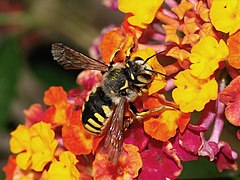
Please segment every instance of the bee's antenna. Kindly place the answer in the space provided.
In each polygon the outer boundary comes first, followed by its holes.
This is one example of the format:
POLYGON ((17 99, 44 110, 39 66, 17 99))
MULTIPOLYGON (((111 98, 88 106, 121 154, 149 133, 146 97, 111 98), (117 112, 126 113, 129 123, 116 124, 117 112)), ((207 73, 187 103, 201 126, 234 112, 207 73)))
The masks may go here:
POLYGON ((146 62, 147 64, 147 60, 148 61, 152 58, 158 55, 159 54, 160 54, 166 51, 167 50, 163 50, 163 51, 157 53, 147 58, 143 64, 143 66, 146 62))
POLYGON ((176 80, 175 77, 170 76, 163 74, 163 73, 152 70, 144 68, 146 69, 144 70, 154 73, 159 74, 168 78, 170 78, 176 80))

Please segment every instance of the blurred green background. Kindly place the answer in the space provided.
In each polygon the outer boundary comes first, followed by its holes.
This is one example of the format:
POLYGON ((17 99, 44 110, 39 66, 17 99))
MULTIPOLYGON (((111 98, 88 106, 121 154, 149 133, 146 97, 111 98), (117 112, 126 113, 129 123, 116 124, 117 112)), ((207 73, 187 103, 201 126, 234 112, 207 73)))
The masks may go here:
MULTIPOLYGON (((0 0, 0 135, 1 139, 0 154, 0 169, 5 165, 9 154, 9 144, 10 132, 15 129, 17 125, 24 122, 24 116, 22 111, 34 103, 39 103, 43 104, 43 93, 49 86, 56 85, 63 86, 66 91, 76 86, 75 80, 79 71, 66 71, 55 62, 53 61, 50 50, 53 42, 62 42, 88 55, 88 49, 91 45, 93 40, 98 36, 103 28, 111 24, 119 25, 123 19, 123 14, 118 11, 113 11, 102 5, 101 0, 71 0, 67 1, 61 0, 0 0)), ((231 175, 236 176, 236 173, 230 172, 219 174, 214 164, 202 158, 198 161, 184 164, 185 168, 182 174, 181 179, 197 178, 224 177, 231 175)), ((227 140, 231 139, 234 150, 240 150, 239 141, 236 140, 235 135, 236 130, 231 126, 227 126, 224 135, 227 140)), ((1 170, 0 179, 5 179, 1 170)))

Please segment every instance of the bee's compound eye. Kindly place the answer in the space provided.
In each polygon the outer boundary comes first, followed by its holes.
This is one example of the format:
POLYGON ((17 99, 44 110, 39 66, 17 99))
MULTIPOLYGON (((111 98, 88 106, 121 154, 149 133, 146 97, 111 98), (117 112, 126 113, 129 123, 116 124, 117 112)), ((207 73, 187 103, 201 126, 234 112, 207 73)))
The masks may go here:
POLYGON ((141 83, 146 84, 150 83, 152 80, 152 79, 151 75, 147 74, 141 74, 137 76, 137 80, 141 83))
POLYGON ((144 69, 152 70, 152 67, 148 64, 147 63, 143 65, 145 66, 144 69))

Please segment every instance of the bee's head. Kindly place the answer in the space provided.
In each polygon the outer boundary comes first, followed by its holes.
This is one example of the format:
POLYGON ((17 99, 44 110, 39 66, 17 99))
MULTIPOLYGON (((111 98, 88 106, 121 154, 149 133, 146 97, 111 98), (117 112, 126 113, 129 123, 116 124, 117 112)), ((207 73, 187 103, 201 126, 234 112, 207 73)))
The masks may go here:
POLYGON ((146 62, 142 59, 140 58, 136 58, 132 60, 127 62, 126 66, 128 67, 129 76, 130 78, 134 83, 134 85, 141 87, 143 87, 148 84, 152 82, 153 78, 154 72, 152 68, 149 64, 143 62, 146 62))

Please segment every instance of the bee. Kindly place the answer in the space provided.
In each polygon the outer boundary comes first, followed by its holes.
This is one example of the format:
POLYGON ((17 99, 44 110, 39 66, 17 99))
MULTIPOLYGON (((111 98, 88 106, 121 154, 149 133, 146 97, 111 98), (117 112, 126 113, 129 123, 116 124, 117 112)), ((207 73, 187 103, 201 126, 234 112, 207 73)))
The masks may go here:
POLYGON ((84 69, 101 71, 103 75, 103 79, 100 85, 91 91, 85 101, 82 111, 82 122, 86 130, 94 134, 99 135, 108 127, 104 143, 104 146, 109 155, 109 159, 113 164, 117 164, 122 149, 124 133, 124 116, 126 103, 133 103, 137 97, 142 95, 142 92, 150 82, 151 83, 156 73, 150 65, 145 63, 150 59, 156 55, 156 54, 150 57, 145 60, 141 58, 132 58, 127 57, 124 63, 119 62, 115 63, 111 62, 109 66, 103 62, 86 56, 60 43, 56 43, 52 45, 52 54, 55 61, 56 61, 66 69, 84 69))

